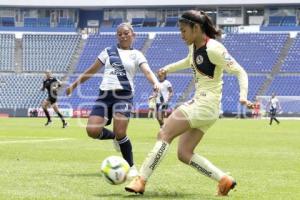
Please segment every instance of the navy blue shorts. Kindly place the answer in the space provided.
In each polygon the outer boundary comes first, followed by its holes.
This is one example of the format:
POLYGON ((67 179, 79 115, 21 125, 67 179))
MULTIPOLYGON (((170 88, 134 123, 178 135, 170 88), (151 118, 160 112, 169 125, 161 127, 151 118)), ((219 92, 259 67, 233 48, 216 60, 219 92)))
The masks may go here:
POLYGON ((275 116, 277 111, 275 108, 271 108, 270 111, 271 116, 275 116))
POLYGON ((100 90, 99 96, 96 101, 95 104, 92 109, 90 116, 98 116, 106 118, 108 120, 106 124, 107 125, 111 124, 112 119, 115 113, 120 113, 129 118, 131 114, 132 108, 133 97, 132 92, 124 90, 110 91, 104 91, 100 90))
POLYGON ((167 111, 169 106, 168 105, 167 103, 158 103, 157 102, 156 107, 157 112, 166 112, 167 111))

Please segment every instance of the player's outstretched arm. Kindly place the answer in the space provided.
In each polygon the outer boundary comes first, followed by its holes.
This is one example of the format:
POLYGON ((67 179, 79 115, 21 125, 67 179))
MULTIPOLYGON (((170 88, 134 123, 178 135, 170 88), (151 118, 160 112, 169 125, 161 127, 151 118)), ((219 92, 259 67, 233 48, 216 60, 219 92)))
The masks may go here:
POLYGON ((153 85, 153 89, 156 91, 158 91, 160 88, 160 84, 156 77, 152 71, 147 63, 142 63, 140 67, 140 68, 146 77, 149 82, 153 85))
POLYGON ((103 63, 97 58, 95 62, 83 73, 66 89, 66 94, 69 96, 73 91, 76 87, 82 83, 83 83, 94 75, 103 65, 103 63))

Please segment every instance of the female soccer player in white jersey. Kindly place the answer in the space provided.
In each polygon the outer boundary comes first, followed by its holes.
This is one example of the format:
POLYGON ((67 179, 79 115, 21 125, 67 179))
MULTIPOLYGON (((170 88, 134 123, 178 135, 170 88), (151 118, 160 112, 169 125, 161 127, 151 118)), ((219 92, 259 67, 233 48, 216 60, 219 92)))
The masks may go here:
POLYGON ((219 114, 219 106, 222 94, 222 80, 223 70, 236 75, 239 81, 240 89, 240 103, 249 106, 253 105, 247 100, 248 84, 248 78, 246 73, 242 67, 230 56, 224 46, 214 39, 221 34, 213 25, 211 20, 204 12, 192 10, 183 13, 179 21, 179 25, 182 38, 189 47, 189 53, 186 58, 175 63, 170 64, 160 69, 159 73, 164 74, 189 67, 191 67, 193 72, 195 83, 196 92, 192 100, 180 106, 171 114, 158 134, 158 138, 154 147, 145 159, 139 172, 139 176, 132 180, 125 188, 126 191, 144 194, 146 183, 155 169, 166 154, 170 144, 175 137, 180 136, 178 147, 178 159, 188 165, 194 168, 202 174, 218 182, 218 189, 217 194, 221 196, 227 195, 229 191, 235 187, 236 183, 234 179, 226 174, 212 163, 202 156, 194 152, 194 150, 202 138, 204 134, 215 122, 218 118, 219 114))
POLYGON ((276 124, 280 124, 280 122, 276 117, 277 111, 281 109, 280 106, 280 104, 278 99, 275 94, 276 93, 272 93, 272 96, 267 105, 267 108, 269 108, 270 114, 270 123, 268 124, 272 125, 272 121, 274 120, 278 123, 276 124))
POLYGON ((134 75, 139 67, 146 77, 151 83, 155 89, 158 89, 159 83, 153 72, 151 70, 144 55, 139 51, 130 47, 132 46, 135 34, 131 25, 127 23, 122 23, 117 28, 117 33, 118 45, 105 48, 100 54, 94 63, 68 88, 66 92, 68 96, 80 84, 92 77, 100 68, 104 66, 104 70, 103 79, 100 85, 100 93, 89 117, 86 129, 88 136, 93 138, 102 140, 111 139, 116 139, 123 157, 127 161, 131 168, 129 172, 129 177, 137 176, 137 171, 134 165, 131 143, 126 133, 128 125, 132 104, 134 87, 133 83, 134 75), (110 124, 113 118, 113 132, 103 127, 110 124))
POLYGON ((170 99, 171 99, 173 95, 173 91, 172 84, 167 79, 166 74, 159 73, 158 76, 158 77, 160 84, 160 90, 157 94, 156 99, 156 114, 157 120, 160 126, 161 127, 162 127, 164 123, 164 119, 167 115, 167 111, 169 106, 170 99))

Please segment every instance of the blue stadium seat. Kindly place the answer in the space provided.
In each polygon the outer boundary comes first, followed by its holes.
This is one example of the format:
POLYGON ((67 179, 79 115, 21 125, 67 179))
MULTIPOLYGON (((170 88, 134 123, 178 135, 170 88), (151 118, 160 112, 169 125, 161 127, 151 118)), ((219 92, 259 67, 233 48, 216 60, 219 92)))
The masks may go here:
POLYGON ((15 69, 15 38, 14 34, 0 34, 0 71, 14 71, 15 69))
POLYGON ((44 71, 48 69, 57 72, 66 72, 71 62, 72 57, 80 41, 80 35, 66 35, 68 34, 60 35, 53 35, 43 34, 39 35, 31 34, 25 34, 23 37, 23 61, 24 71, 44 71))
POLYGON ((235 59, 245 68, 247 72, 251 72, 268 73, 272 71, 273 66, 277 63, 279 55, 284 45, 288 38, 288 34, 276 34, 254 33, 248 33, 246 34, 228 34, 225 38, 223 42, 224 45, 235 59))

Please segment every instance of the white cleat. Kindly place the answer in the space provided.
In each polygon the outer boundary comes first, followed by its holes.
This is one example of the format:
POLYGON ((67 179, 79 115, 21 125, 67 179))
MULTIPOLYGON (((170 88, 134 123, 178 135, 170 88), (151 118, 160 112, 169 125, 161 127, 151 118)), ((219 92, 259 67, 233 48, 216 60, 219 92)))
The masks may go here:
POLYGON ((117 140, 115 139, 113 139, 113 146, 116 151, 118 152, 122 151, 120 149, 120 146, 117 140))
POLYGON ((137 169, 133 164, 132 168, 131 166, 127 175, 127 180, 131 180, 138 176, 139 174, 137 169))

